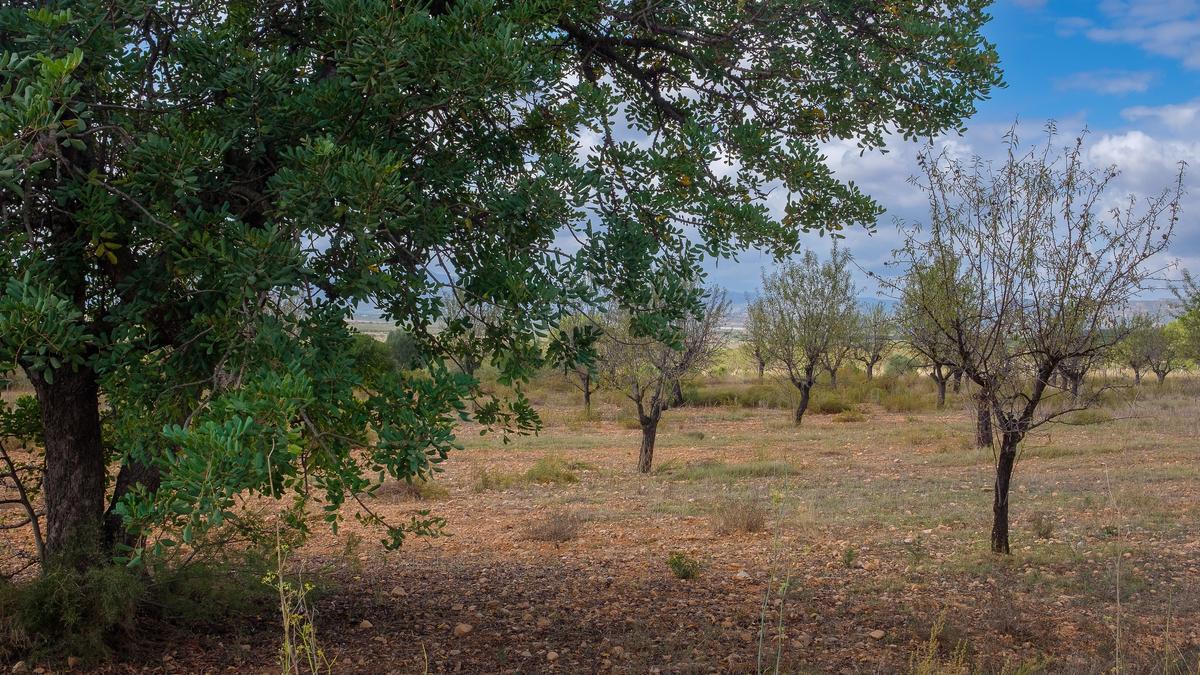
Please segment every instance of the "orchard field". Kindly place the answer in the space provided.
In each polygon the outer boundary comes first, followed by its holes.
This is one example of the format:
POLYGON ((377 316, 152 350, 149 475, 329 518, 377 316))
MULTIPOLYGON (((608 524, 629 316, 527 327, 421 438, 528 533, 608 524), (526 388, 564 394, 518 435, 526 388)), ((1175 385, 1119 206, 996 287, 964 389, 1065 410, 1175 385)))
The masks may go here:
MULTIPOLYGON (((810 416, 797 428, 786 410, 769 405, 788 393, 771 381, 707 381, 685 388, 689 404, 666 412, 651 474, 636 472, 639 431, 616 397, 598 396, 588 420, 563 380, 544 376, 533 393, 546 426, 538 436, 503 439, 464 428, 465 449, 452 455, 432 483, 388 483, 377 493, 377 511, 396 520, 423 509, 447 519, 444 538, 414 540, 398 552, 383 551, 372 528, 348 524, 335 536, 316 524, 311 540, 289 554, 288 573, 315 585, 306 607, 333 672, 681 672, 1111 672, 1194 672, 1200 652, 1200 448, 1196 444, 1200 382, 1185 374, 1168 378, 1166 385, 1114 388, 1105 407, 1071 416, 1031 437, 1018 462, 1014 487, 1012 557, 988 552, 993 455, 973 446, 973 409, 965 390, 937 412, 929 378, 882 376, 869 386, 857 372, 842 376, 838 390, 817 389, 810 416)), ((227 619, 211 617, 120 657, 106 672, 277 672, 279 610, 269 588, 248 575, 206 591, 246 595, 227 619)), ((263 523, 271 523, 272 505, 257 504, 263 523)))

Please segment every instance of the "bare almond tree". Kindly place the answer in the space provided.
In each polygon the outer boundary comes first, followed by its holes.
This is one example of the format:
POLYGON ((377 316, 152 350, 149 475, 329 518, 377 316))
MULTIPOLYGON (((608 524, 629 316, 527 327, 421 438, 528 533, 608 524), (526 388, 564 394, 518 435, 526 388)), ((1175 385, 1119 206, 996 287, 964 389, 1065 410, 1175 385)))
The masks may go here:
POLYGON ((813 252, 808 251, 797 261, 784 262, 775 273, 763 275, 762 296, 751 306, 752 320, 760 322, 765 335, 768 366, 780 372, 799 390, 800 398, 793 415, 794 423, 799 425, 807 408, 817 372, 855 311, 855 289, 849 273, 849 254, 835 246, 828 261, 821 263, 813 252))
POLYGON ((1085 392, 1075 399, 1053 377, 1063 364, 1076 359, 1091 359, 1113 348, 1129 330, 1121 319, 1130 299, 1156 271, 1151 260, 1165 250, 1178 220, 1183 174, 1160 194, 1143 199, 1133 196, 1113 201, 1111 185, 1118 173, 1115 167, 1092 169, 1083 160, 1083 134, 1059 152, 1053 125, 1048 126, 1045 144, 1026 149, 1019 143, 1014 129, 1005 138, 1006 157, 998 164, 977 157, 968 161, 928 149, 919 157, 923 176, 913 180, 930 198, 930 219, 927 229, 909 228, 902 261, 912 270, 930 260, 935 274, 967 291, 957 298, 947 318, 932 311, 927 315, 956 349, 965 376, 977 385, 990 403, 1000 442, 996 455, 991 550, 1009 553, 1009 493, 1020 444, 1030 431, 1067 412, 1089 407, 1099 392, 1085 392))
POLYGON ((622 310, 609 310, 602 319, 605 335, 597 345, 598 374, 605 385, 622 392, 635 406, 642 437, 638 466, 639 472, 648 473, 651 469, 658 425, 674 394, 672 385, 682 378, 710 367, 727 344, 728 336, 720 329, 729 313, 729 302, 724 291, 717 289, 710 291, 701 313, 685 319, 676 332, 676 341, 636 335, 629 313, 622 310))

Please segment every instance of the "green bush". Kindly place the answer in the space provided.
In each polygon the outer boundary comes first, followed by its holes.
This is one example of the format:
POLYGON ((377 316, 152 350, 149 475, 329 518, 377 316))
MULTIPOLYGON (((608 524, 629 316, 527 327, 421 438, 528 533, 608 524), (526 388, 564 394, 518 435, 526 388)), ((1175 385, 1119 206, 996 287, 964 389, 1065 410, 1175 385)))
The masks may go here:
POLYGON ((749 384, 710 384, 699 386, 689 386, 684 389, 684 400, 689 405, 758 408, 791 408, 797 393, 794 388, 777 383, 753 383, 749 384))
POLYGON ((815 414, 830 415, 835 415, 850 410, 853 406, 842 398, 840 394, 835 392, 830 392, 814 389, 814 394, 809 404, 808 412, 815 414))
POLYGON ((112 646, 126 641, 133 633, 140 604, 147 592, 145 578, 125 567, 112 565, 92 568, 82 572, 68 566, 58 566, 35 580, 18 585, 5 584, 0 587, 0 662, 24 658, 60 658, 70 655, 101 659, 111 655, 112 646))
POLYGON ((1063 421, 1070 424, 1083 425, 1097 424, 1110 422, 1114 420, 1114 416, 1105 410, 1092 408, 1076 411, 1064 416, 1063 421))
POLYGON ((698 575, 700 567, 699 561, 690 557, 682 552, 677 551, 671 553, 667 559, 667 565, 678 579, 690 579, 694 578, 698 575))
POLYGON ((567 462, 563 457, 556 455, 548 455, 539 459, 524 475, 525 481, 538 484, 570 484, 579 482, 579 478, 574 470, 586 468, 586 464, 567 462))
POLYGON ((908 389, 898 389, 882 397, 880 404, 890 412, 902 413, 929 410, 936 407, 936 401, 928 396, 916 393, 908 389))
POLYGON ((856 408, 851 408, 835 416, 834 421, 841 423, 854 423, 863 421, 867 418, 861 411, 856 408))

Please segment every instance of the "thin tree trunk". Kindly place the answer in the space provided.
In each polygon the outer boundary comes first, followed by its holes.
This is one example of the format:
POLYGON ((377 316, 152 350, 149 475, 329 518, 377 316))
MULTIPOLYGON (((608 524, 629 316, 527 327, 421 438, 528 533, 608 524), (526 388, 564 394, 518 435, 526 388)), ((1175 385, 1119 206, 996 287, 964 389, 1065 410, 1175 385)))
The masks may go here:
POLYGON ((671 407, 679 407, 684 405, 685 403, 680 380, 676 379, 673 383, 673 392, 672 396, 671 407))
POLYGON ((945 406, 947 377, 943 372, 941 365, 934 365, 930 373, 930 377, 934 380, 937 386, 937 409, 943 409, 945 406))
POLYGON ((1083 379, 1083 374, 1073 375, 1069 378, 1070 390, 1073 400, 1078 400, 1081 386, 1083 379))
POLYGON ((1141 383, 1142 375, 1140 369, 1134 368, 1135 381, 1135 385, 1140 385, 1141 383))
POLYGON ((830 386, 833 390, 837 388, 837 368, 831 368, 826 370, 830 377, 830 386))
POLYGON ((648 416, 644 416, 640 419, 642 431, 642 441, 639 454, 638 469, 640 473, 649 473, 652 467, 653 455, 656 438, 657 426, 661 416, 661 412, 653 411, 648 416))
POLYGON ((955 394, 960 393, 961 389, 963 374, 962 370, 956 370, 953 375, 953 385, 952 389, 955 394))
POLYGON ((589 420, 591 417, 591 396, 592 392, 591 387, 591 375, 589 373, 583 375, 582 380, 583 403, 585 411, 585 415, 589 420))
POLYGON ((866 380, 870 383, 873 379, 874 362, 868 362, 866 365, 866 380))
POLYGON ((1156 376, 1158 385, 1161 386, 1164 384, 1167 373, 1165 372, 1155 371, 1156 376))
POLYGON ((794 412, 793 420, 795 425, 801 425, 803 417, 808 406, 810 398, 811 384, 800 385, 800 400, 794 412))
POLYGON ((991 413, 990 402, 985 394, 982 390, 976 397, 977 409, 977 414, 976 437, 975 441, 976 447, 991 447, 993 439, 992 418, 991 413))
POLYGON ((104 513, 106 467, 102 442, 99 411, 99 392, 94 373, 88 370, 72 371, 69 366, 54 370, 52 383, 46 381, 41 372, 25 369, 39 400, 43 427, 45 464, 46 468, 43 492, 46 516, 46 555, 51 561, 64 554, 79 554, 83 557, 61 562, 82 567, 93 563, 98 550, 86 550, 89 544, 98 544, 104 513))
POLYGON ((997 460, 994 490, 993 523, 991 534, 991 549, 993 553, 1010 554, 1009 531, 1009 492, 1019 438, 1015 433, 1007 432, 1002 435, 1002 444, 997 460))

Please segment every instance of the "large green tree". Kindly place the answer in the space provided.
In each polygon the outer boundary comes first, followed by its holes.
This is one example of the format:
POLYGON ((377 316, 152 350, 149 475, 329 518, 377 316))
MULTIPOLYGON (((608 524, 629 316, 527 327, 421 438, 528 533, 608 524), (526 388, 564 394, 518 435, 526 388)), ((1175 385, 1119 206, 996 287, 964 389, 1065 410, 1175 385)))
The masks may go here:
MULTIPOLYGON (((522 397, 494 401, 452 363, 454 345, 467 343, 513 385, 548 359, 574 360, 580 341, 541 342, 564 312, 612 300, 633 313, 633 331, 668 337, 686 315, 700 312, 701 261, 757 246, 782 256, 797 250, 800 232, 872 223, 877 205, 828 169, 819 143, 840 137, 879 147, 888 135, 929 136, 956 129, 999 81, 996 52, 981 36, 987 2, 711 0, 653 2, 610 0, 15 0, 0 11, 0 358, 29 374, 44 426, 46 545, 52 556, 92 533, 112 544, 165 545, 161 532, 181 532, 183 542, 235 517, 238 495, 302 496, 337 523, 346 505, 371 520, 368 495, 380 477, 427 473, 453 447, 455 423, 468 416, 494 428, 535 430, 537 419, 522 397), (426 371, 361 380, 352 366, 346 316, 363 303, 376 306, 418 341, 426 371), (448 294, 485 313, 487 325, 471 339, 476 317, 446 316, 448 294), (781 214, 769 213, 762 197, 778 187, 789 196, 781 214)), ((390 543, 429 523, 390 524, 390 543)))

